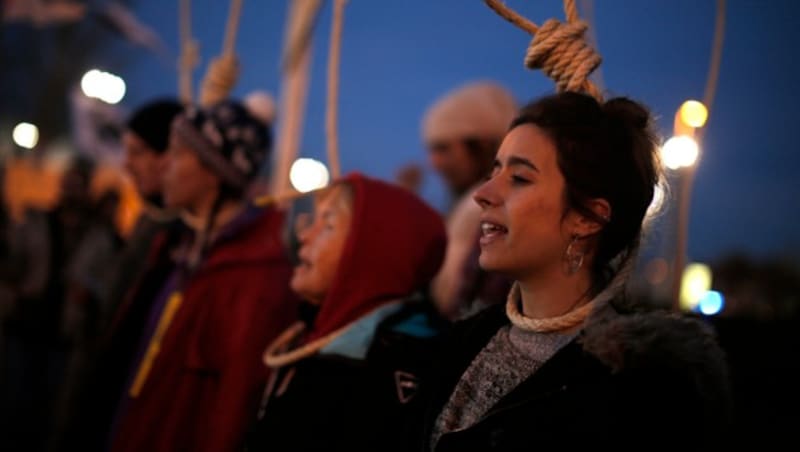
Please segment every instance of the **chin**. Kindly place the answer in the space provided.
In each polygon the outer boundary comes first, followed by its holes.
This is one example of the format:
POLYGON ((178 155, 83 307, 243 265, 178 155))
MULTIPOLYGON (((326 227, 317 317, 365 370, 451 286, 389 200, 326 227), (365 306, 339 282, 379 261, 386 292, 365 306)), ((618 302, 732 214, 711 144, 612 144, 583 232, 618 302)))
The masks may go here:
POLYGON ((494 255, 485 251, 482 251, 479 257, 479 264, 482 269, 486 271, 497 272, 501 272, 503 268, 502 260, 497 258, 498 257, 494 255))
POLYGON ((492 254, 484 251, 479 255, 479 267, 485 271, 499 274, 512 279, 517 279, 521 272, 519 263, 512 260, 508 259, 509 256, 499 253, 492 254))

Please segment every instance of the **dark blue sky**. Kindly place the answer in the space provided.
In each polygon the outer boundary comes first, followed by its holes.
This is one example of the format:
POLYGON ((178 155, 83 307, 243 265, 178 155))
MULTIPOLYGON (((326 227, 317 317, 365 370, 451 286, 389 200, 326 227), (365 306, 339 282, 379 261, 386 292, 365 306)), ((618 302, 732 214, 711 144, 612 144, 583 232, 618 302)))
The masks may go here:
MULTIPOLYGON (((717 97, 712 108, 692 202, 690 258, 706 260, 737 250, 757 255, 800 254, 800 203, 796 199, 800 153, 796 142, 800 53, 796 47, 800 25, 800 2, 741 0, 728 2, 727 30, 717 97)), ((398 166, 414 161, 424 162, 425 156, 419 137, 419 120, 432 101, 454 86, 475 79, 494 79, 511 89, 521 102, 553 91, 553 84, 540 74, 524 70, 522 61, 529 37, 495 16, 480 0, 429 0, 397 1, 351 0, 346 8, 341 75, 340 108, 340 138, 343 170, 357 170, 390 179, 398 166)), ((649 105, 658 117, 663 134, 669 134, 674 112, 685 98, 702 98, 710 52, 716 2, 709 0, 663 0, 653 1, 595 0, 595 23, 605 84, 612 94, 631 96, 649 105)), ((256 88, 278 92, 278 68, 287 2, 274 0, 247 0, 237 43, 244 71, 234 95, 241 96, 256 88)), ((324 158, 325 71, 330 12, 327 2, 316 31, 312 80, 301 155, 324 158)), ((176 74, 152 56, 143 54, 120 71, 129 83, 125 104, 130 107, 158 95, 176 93, 176 74)), ((205 63, 220 51, 228 3, 221 0, 193 0, 194 28, 204 61, 195 79, 205 73, 205 63)), ((140 1, 135 8, 141 20, 156 29, 171 48, 177 52, 177 1, 140 1)), ((510 4, 538 24, 553 16, 563 18, 560 0, 509 0, 510 4)), ((446 196, 435 176, 428 172, 424 194, 437 208, 446 205, 446 196)))

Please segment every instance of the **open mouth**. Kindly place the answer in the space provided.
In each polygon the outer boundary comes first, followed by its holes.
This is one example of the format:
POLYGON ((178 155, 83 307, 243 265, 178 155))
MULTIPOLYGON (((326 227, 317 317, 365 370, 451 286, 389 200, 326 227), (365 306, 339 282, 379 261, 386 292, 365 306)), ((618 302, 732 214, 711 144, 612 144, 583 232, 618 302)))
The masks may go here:
POLYGON ((303 256, 304 255, 299 255, 298 258, 297 264, 295 265, 295 269, 298 270, 306 270, 310 269, 312 265, 310 260, 303 256))
POLYGON ((487 245, 497 239, 503 236, 508 233, 508 229, 501 225, 493 222, 483 221, 480 225, 481 229, 481 233, 480 242, 481 245, 487 245))

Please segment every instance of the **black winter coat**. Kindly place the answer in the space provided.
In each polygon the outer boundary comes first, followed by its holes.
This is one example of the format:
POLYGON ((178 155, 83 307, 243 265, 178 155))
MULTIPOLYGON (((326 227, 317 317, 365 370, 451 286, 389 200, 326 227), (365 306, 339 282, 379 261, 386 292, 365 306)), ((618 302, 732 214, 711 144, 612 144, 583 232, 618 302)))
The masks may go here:
MULTIPOLYGON (((701 321, 666 313, 622 313, 611 306, 592 316, 582 334, 558 352, 535 373, 503 398, 472 427, 442 435, 434 452, 467 451, 576 450, 580 447, 591 447, 595 450, 692 450, 707 446, 714 450, 725 440, 723 429, 728 419, 729 399, 727 372, 722 353, 709 329, 701 321)), ((440 370, 430 389, 421 450, 431 451, 431 432, 437 417, 448 400, 461 376, 476 356, 501 327, 509 323, 502 306, 495 306, 456 326, 446 343, 440 362, 440 370)))
POLYGON ((274 391, 267 395, 263 415, 249 436, 246 448, 247 452, 274 451, 346 451, 350 452, 401 451, 413 450, 417 446, 425 406, 418 397, 426 382, 445 325, 433 312, 432 306, 410 302, 405 308, 382 321, 378 327, 365 359, 354 359, 342 356, 317 354, 279 370, 274 391), (421 319, 429 328, 429 333, 421 336, 407 331, 403 327, 412 318, 421 319), (288 373, 292 373, 288 385, 283 390, 279 389, 288 373))

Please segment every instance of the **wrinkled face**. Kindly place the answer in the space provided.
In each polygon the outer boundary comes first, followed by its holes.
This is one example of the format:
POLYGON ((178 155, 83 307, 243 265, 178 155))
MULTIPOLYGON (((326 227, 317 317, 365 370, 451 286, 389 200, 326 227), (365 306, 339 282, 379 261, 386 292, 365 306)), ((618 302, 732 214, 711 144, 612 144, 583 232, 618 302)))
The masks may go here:
POLYGON ((476 158, 472 156, 465 144, 459 140, 429 143, 428 148, 429 162, 444 180, 450 190, 455 194, 460 195, 471 188, 486 174, 480 174, 480 169, 476 158))
POLYGON ((164 203, 167 208, 185 209, 191 211, 206 200, 215 196, 219 187, 219 178, 202 164, 194 151, 190 148, 173 132, 170 138, 170 145, 164 157, 161 173, 162 177, 164 203))
POLYGON ((129 131, 124 133, 123 138, 123 143, 125 151, 125 157, 124 164, 134 183, 139 193, 142 197, 147 198, 160 195, 162 188, 160 168, 163 162, 164 157, 148 146, 146 142, 139 137, 136 133, 129 131))
POLYGON ((335 279, 345 243, 350 228, 352 213, 352 202, 345 189, 339 188, 332 191, 328 194, 315 206, 314 217, 298 234, 300 242, 299 257, 299 263, 295 269, 291 281, 291 288, 302 297, 315 304, 321 304, 330 289, 335 279))
POLYGON ((482 208, 480 248, 480 266, 486 270, 504 273, 516 279, 528 278, 532 274, 552 269, 562 265, 563 254, 571 239, 572 231, 568 230, 572 213, 565 214, 564 188, 565 182, 557 163, 556 144, 536 125, 523 124, 508 132, 499 150, 491 177, 476 192, 475 199, 482 208))

